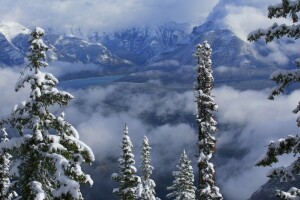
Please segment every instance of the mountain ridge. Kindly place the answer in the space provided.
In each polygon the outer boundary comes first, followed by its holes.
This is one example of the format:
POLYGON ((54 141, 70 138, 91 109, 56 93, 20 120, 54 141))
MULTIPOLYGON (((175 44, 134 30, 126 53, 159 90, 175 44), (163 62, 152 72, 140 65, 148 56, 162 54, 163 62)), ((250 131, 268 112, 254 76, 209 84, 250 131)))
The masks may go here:
MULTIPOLYGON (((99 43, 91 43, 79 38, 61 35, 47 34, 46 32, 45 39, 45 43, 49 46, 49 50, 48 61, 53 62, 53 61, 74 62, 80 62, 84 64, 91 63, 101 65, 129 65, 133 64, 130 61, 122 59, 107 49, 106 47, 99 43)), ((8 22, 10 23, 0 25, 0 46, 2 50, 0 50, 0 64, 8 66, 21 65, 25 63, 26 54, 28 47, 28 40, 30 32, 27 28, 17 23, 13 22, 8 22)))

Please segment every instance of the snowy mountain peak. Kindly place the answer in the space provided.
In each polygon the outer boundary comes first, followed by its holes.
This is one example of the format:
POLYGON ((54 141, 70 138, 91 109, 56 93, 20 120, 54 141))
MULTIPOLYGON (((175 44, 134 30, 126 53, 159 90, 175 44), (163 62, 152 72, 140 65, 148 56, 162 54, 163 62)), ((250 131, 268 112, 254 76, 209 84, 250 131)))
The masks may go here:
POLYGON ((23 26, 15 22, 7 22, 0 25, 0 33, 2 33, 5 37, 6 39, 10 41, 15 37, 20 34, 29 34, 30 32, 30 30, 23 26))

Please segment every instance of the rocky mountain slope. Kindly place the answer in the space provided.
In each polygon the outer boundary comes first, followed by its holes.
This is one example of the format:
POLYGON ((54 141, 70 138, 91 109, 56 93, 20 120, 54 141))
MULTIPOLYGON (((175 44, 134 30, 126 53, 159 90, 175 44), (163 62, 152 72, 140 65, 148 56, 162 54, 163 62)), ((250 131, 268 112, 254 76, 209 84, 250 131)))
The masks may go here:
MULTIPOLYGON (((106 47, 99 43, 95 43, 89 42, 79 38, 63 35, 50 34, 46 34, 45 41, 50 49, 48 57, 50 61, 75 62, 79 62, 85 64, 90 63, 102 65, 128 65, 132 63, 120 58, 109 50, 106 47)), ((24 64, 25 59, 28 46, 28 41, 30 30, 23 26, 17 23, 10 22, 5 24, 0 25, 0 64, 8 66, 20 65, 24 64)))
POLYGON ((88 38, 92 41, 100 42, 107 46, 111 50, 121 57, 131 60, 137 64, 143 64, 152 58, 163 53, 172 51, 182 44, 188 43, 190 40, 190 24, 181 24, 174 22, 168 22, 154 27, 145 26, 141 27, 134 27, 110 33, 99 33, 97 32, 89 35, 88 38))
POLYGON ((271 179, 257 190, 256 192, 252 194, 251 198, 247 200, 272 200, 276 199, 275 192, 276 189, 284 191, 288 191, 291 187, 295 187, 300 188, 300 176, 296 176, 296 178, 294 181, 290 182, 280 182, 280 180, 278 179, 271 179))

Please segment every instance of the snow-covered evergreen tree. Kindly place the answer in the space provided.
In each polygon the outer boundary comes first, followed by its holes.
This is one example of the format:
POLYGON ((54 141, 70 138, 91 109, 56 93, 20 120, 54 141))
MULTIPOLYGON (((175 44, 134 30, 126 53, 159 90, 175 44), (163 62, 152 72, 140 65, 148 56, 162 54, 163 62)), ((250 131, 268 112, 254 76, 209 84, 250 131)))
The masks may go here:
POLYGON ((47 67, 46 56, 47 47, 42 40, 44 34, 44 30, 40 28, 35 28, 32 32, 29 41, 30 45, 27 57, 29 63, 27 68, 31 69, 19 79, 16 85, 16 92, 27 84, 30 85, 31 91, 28 99, 15 106, 11 115, 5 119, 0 124, 3 125, 8 124, 18 132, 19 136, 5 143, 4 148, 12 149, 18 158, 14 163, 12 171, 16 179, 16 185, 21 194, 20 199, 25 200, 33 199, 37 200, 52 199, 83 199, 80 189, 80 183, 89 183, 91 186, 93 182, 90 177, 81 170, 81 163, 90 163, 94 160, 94 156, 90 148, 79 139, 79 135, 75 128, 64 119, 64 112, 60 116, 56 116, 50 112, 50 107, 54 105, 66 106, 73 97, 72 95, 64 91, 60 91, 55 87, 58 81, 52 74, 40 71, 42 67, 47 67))
POLYGON ((118 161, 119 161, 119 172, 117 173, 113 173, 111 177, 114 180, 119 184, 119 187, 113 189, 113 193, 117 195, 121 200, 134 200, 140 197, 141 195, 142 188, 141 187, 141 179, 140 177, 136 175, 137 170, 135 166, 134 167, 135 163, 134 156, 132 152, 133 145, 132 144, 130 138, 128 134, 128 128, 126 124, 125 126, 124 133, 121 146, 122 152, 121 151, 121 156, 118 161))
POLYGON ((213 118, 212 112, 217 111, 218 107, 213 98, 211 91, 213 87, 213 83, 214 79, 212 75, 212 65, 211 56, 212 50, 206 40, 203 45, 199 43, 196 47, 195 55, 197 63, 196 69, 196 81, 194 85, 194 94, 196 99, 198 111, 196 116, 198 125, 198 146, 199 154, 198 167, 199 173, 198 182, 199 198, 205 200, 212 200, 223 199, 218 187, 216 186, 214 165, 210 161, 211 158, 215 150, 216 142, 214 135, 217 131, 216 125, 217 123, 213 118))
MULTIPOLYGON (((271 18, 291 17, 293 24, 289 25, 283 24, 279 25, 275 23, 270 27, 266 29, 259 29, 249 34, 248 39, 250 41, 256 41, 260 38, 264 38, 267 43, 285 36, 296 39, 299 39, 300 35, 300 27, 298 15, 300 10, 300 1, 282 0, 282 2, 278 4, 269 6, 268 11, 268 17, 271 18)), ((278 156, 286 154, 291 154, 295 155, 300 153, 300 139, 298 135, 294 136, 290 135, 285 139, 280 139, 277 141, 271 141, 270 143, 265 157, 257 163, 257 166, 270 166, 274 163, 278 162, 278 156)), ((283 93, 287 86, 294 82, 300 82, 300 69, 299 69, 285 70, 277 70, 271 74, 270 79, 276 82, 277 84, 272 90, 269 99, 274 101, 274 97, 283 93)), ((283 167, 277 168, 270 171, 267 176, 271 178, 279 178, 283 182, 294 180, 294 175, 300 173, 300 157, 298 156, 296 160, 287 168, 283 167)), ((276 196, 288 200, 300 199, 300 190, 293 187, 287 192, 276 190, 276 196)), ((296 115, 300 110, 300 101, 297 107, 293 111, 296 115)), ((297 66, 300 67, 300 61, 298 58, 296 61, 297 66)), ((298 116, 297 123, 300 128, 300 117, 298 116)))
MULTIPOLYGON (((17 196, 16 192, 13 191, 12 185, 10 179, 10 168, 11 160, 12 156, 7 149, 3 148, 1 148, 0 159, 0 199, 3 200, 9 200, 13 199, 13 197, 17 196)), ((9 141, 7 131, 6 133, 5 128, 4 128, 0 131, 2 132, 1 143, 2 144, 3 144, 9 141)))
POLYGON ((167 188, 167 190, 173 191, 171 193, 167 194, 167 198, 173 198, 176 200, 194 200, 196 199, 195 190, 197 189, 194 185, 194 180, 193 169, 190 163, 192 163, 191 162, 185 152, 184 150, 180 158, 178 166, 177 164, 178 171, 173 171, 173 175, 175 178, 174 182, 173 180, 173 185, 167 188))
POLYGON ((155 191, 155 187, 156 185, 154 181, 150 178, 154 169, 154 168, 151 164, 151 148, 149 144, 148 138, 145 135, 142 144, 141 157, 142 163, 141 161, 140 169, 142 173, 142 177, 141 177, 143 189, 141 197, 142 200, 157 200, 159 199, 155 197, 156 192, 155 191))

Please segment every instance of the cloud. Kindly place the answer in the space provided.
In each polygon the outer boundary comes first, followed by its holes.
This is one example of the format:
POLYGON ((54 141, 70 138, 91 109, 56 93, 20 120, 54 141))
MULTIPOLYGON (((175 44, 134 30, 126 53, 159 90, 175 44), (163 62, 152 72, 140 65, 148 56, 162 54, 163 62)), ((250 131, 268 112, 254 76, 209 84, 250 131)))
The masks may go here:
POLYGON ((286 19, 277 19, 275 20, 267 18, 267 7, 253 7, 243 5, 238 6, 234 5, 227 5, 226 7, 225 5, 226 12, 227 14, 223 20, 223 22, 229 26, 234 32, 236 35, 245 41, 247 41, 247 37, 249 33, 257 29, 262 28, 267 28, 273 24, 275 21, 279 24, 281 23, 285 23, 290 24, 290 21, 286 19), (262 11, 262 8, 266 9, 262 11))
MULTIPOLYGON (((268 5, 270 5, 274 4, 274 0, 267 0, 263 1, 259 0, 222 0, 220 2, 223 4, 225 4, 238 5, 236 6, 240 5, 251 6, 259 8, 264 9, 265 6, 267 8, 268 5)), ((278 3, 280 2, 279 0, 278 3)))
MULTIPOLYGON (((277 140, 285 137, 290 134, 294 134, 298 132, 298 128, 296 125, 296 116, 292 112, 300 98, 300 91, 296 91, 288 96, 282 96, 273 101, 267 100, 268 91, 239 91, 226 87, 221 87, 214 91, 220 109, 217 116, 221 127, 220 136, 218 140, 218 152, 216 160, 217 170, 219 181, 223 192, 228 199, 235 200, 245 199, 249 198, 251 194, 267 181, 266 172, 271 168, 257 167, 253 166, 266 151, 266 145, 272 140, 277 140)), ((291 164, 292 156, 286 156, 275 166, 287 165, 291 164)))
POLYGON ((291 52, 292 50, 292 49, 288 51, 283 51, 281 47, 276 43, 273 42, 266 45, 266 49, 270 50, 270 52, 267 56, 262 58, 263 59, 265 59, 272 63, 279 65, 284 65, 288 64, 289 60, 289 58, 287 56, 288 53, 286 52, 291 52))
MULTIPOLYGON (((118 157, 120 151, 118 147, 125 121, 129 126, 129 131, 135 146, 135 155, 139 155, 139 146, 144 134, 148 136, 153 148, 152 156, 155 173, 164 176, 172 171, 178 160, 178 156, 184 148, 188 151, 196 172, 195 160, 193 156, 196 152, 196 136, 193 124, 195 109, 192 91, 184 93, 155 91, 149 92, 146 86, 143 92, 139 91, 129 86, 116 86, 102 87, 73 93, 77 98, 77 102, 86 102, 85 106, 76 104, 67 109, 67 116, 81 116, 80 122, 75 120, 82 137, 95 151, 99 160, 103 159, 107 156, 118 157), (182 115, 182 120, 171 120, 176 115, 182 115), (111 106, 119 109, 107 109, 108 105, 103 102, 109 102, 111 106), (152 113, 149 117, 157 124, 151 123, 145 115, 152 113), (161 124, 160 120, 164 120, 166 118, 170 118, 161 124), (111 100, 121 98, 119 102, 111 100), (169 163, 162 167, 160 163, 169 163), (74 108, 77 112, 69 112, 74 108), (121 88, 127 88, 126 92, 121 88), (165 96, 160 96, 162 92, 165 96)), ((240 91, 227 87, 221 87, 214 90, 216 101, 219 105, 219 112, 215 114, 219 125, 217 151, 215 162, 217 171, 218 183, 226 197, 233 200, 246 199, 263 184, 267 181, 266 173, 270 168, 256 167, 254 166, 257 161, 266 151, 266 146, 270 140, 275 140, 297 132, 296 117, 292 112, 300 97, 300 91, 294 92, 290 95, 280 97, 273 101, 267 100, 268 90, 260 91, 240 91)), ((292 162, 292 157, 284 157, 277 165, 286 165, 292 162)))
MULTIPOLYGON (((66 114, 66 119, 76 127, 83 141, 90 145, 96 155, 97 161, 101 167, 102 163, 113 162, 113 169, 117 169, 117 159, 120 153, 120 144, 125 121, 129 127, 129 133, 133 141, 137 164, 139 163, 139 153, 143 135, 147 135, 153 148, 152 158, 155 169, 154 173, 159 190, 164 192, 166 181, 172 180, 171 173, 175 168, 181 151, 185 148, 193 162, 194 169, 196 174, 196 142, 197 138, 195 126, 195 104, 192 91, 180 92, 166 88, 147 84, 124 83, 112 84, 114 85, 94 87, 84 90, 69 90, 76 97, 69 106, 63 108, 66 114)), ((296 116, 291 112, 297 104, 300 98, 300 91, 296 91, 287 96, 282 96, 273 101, 267 100, 269 90, 259 91, 240 91, 227 87, 220 87, 213 90, 216 101, 219 105, 219 110, 215 115, 218 122, 219 134, 218 133, 217 153, 214 160, 217 172, 218 184, 227 199, 235 200, 246 199, 268 179, 265 177, 267 168, 253 166, 266 151, 266 146, 270 140, 274 140, 284 137, 289 134, 297 133, 296 116)), ((12 80, 17 80, 19 76, 18 69, 0 69, 0 90, 4 93, 0 100, 1 106, 0 111, 1 115, 9 113, 14 104, 26 99, 29 91, 14 92, 14 83, 10 84, 12 80)), ((102 184, 111 184, 109 176, 101 179, 93 178, 102 184)), ((293 158, 288 157, 283 157, 278 165, 289 164, 293 158)))
POLYGON ((12 106, 22 101, 26 100, 25 98, 24 100, 24 95, 30 90, 26 89, 22 89, 18 92, 15 92, 15 84, 20 77, 22 75, 20 74, 21 70, 20 68, 0 68, 0 86, 1 90, 0 107, 0 116, 3 116, 9 114, 12 110, 12 106), (13 79, 14 80, 16 81, 14 83, 13 79))
MULTIPOLYGON (((283 18, 269 19, 267 16, 267 6, 275 2, 266 2, 262 4, 255 1, 250 1, 247 3, 243 1, 239 2, 231 1, 227 2, 221 1, 219 5, 216 8, 214 12, 221 12, 223 16, 220 21, 232 30, 237 36, 243 40, 248 42, 247 38, 250 33, 258 29, 266 29, 275 23, 282 24, 286 24, 290 25, 292 23, 290 19, 283 18)), ((268 51, 268 55, 261 57, 258 55, 261 59, 277 65, 283 66, 289 63, 289 56, 294 56, 298 54, 297 48, 299 43, 298 41, 286 42, 282 44, 277 40, 275 38, 275 42, 272 42, 265 45, 265 49, 268 51)), ((210 14, 215 17, 216 17, 216 14, 210 14)))
MULTIPOLYGON (((162 163, 170 163, 167 167, 161 168, 157 167, 156 174, 163 174, 167 171, 171 172, 176 165, 181 152, 184 148, 194 156, 195 145, 190 146, 190 144, 195 144, 196 134, 190 123, 183 117, 188 113, 192 113, 192 118, 195 110, 195 104, 193 104, 193 97, 192 92, 179 93, 158 88, 152 91, 152 85, 142 87, 142 91, 135 91, 141 87, 135 84, 125 83, 101 87, 96 87, 85 90, 76 90, 70 91, 75 98, 73 102, 64 111, 67 119, 75 125, 83 141, 87 143, 93 149, 97 159, 100 163, 108 158, 119 158, 120 150, 119 146, 122 136, 125 122, 129 127, 129 133, 135 146, 134 151, 136 155, 139 155, 140 147, 143 136, 147 135, 153 147, 153 165, 158 167, 162 163), (152 94, 148 94, 150 89, 152 94)), ((137 163, 139 163, 139 156, 137 156, 137 163)))
POLYGON ((220 66, 216 68, 215 67, 215 71, 219 73, 228 73, 233 72, 233 73, 238 71, 238 69, 233 67, 224 66, 220 66))
POLYGON ((187 22, 196 24, 200 24, 217 2, 217 0, 210 1, 198 0, 192 0, 188 1, 180 0, 167 0, 163 1, 153 0, 125 0, 90 0, 84 1, 74 0, 47 0, 43 1, 37 0, 31 0, 27 1, 19 0, 12 1, 8 0, 1 1, 0 16, 3 21, 15 21, 28 26, 34 26, 49 27, 62 30, 69 29, 72 27, 80 27, 83 29, 89 29, 91 28, 102 31, 109 31, 135 25, 149 25, 167 21, 187 22))
POLYGON ((167 61, 162 61, 153 63, 148 66, 156 67, 171 66, 178 66, 180 65, 179 61, 175 60, 165 60, 167 61))
MULTIPOLYGON (((291 21, 283 18, 275 19, 269 19, 267 16, 268 6, 274 4, 274 0, 263 1, 253 0, 220 0, 218 4, 214 7, 213 11, 209 14, 208 19, 213 21, 217 24, 221 26, 229 27, 237 36, 247 42, 247 37, 249 33, 259 28, 267 28, 275 23, 273 22, 290 24, 291 21)), ((280 3, 280 1, 277 2, 280 3)))
POLYGON ((75 74, 79 72, 86 71, 92 71, 101 73, 103 69, 101 66, 94 64, 89 64, 75 63, 61 62, 57 61, 57 62, 50 63, 50 67, 48 67, 44 70, 46 71, 50 73, 51 73, 57 77, 60 77, 64 75, 73 74, 73 73, 75 74))

